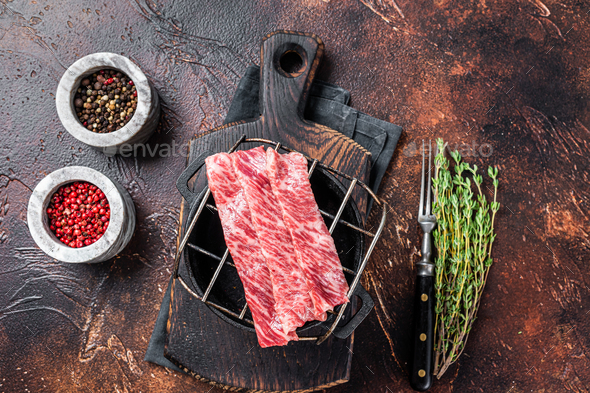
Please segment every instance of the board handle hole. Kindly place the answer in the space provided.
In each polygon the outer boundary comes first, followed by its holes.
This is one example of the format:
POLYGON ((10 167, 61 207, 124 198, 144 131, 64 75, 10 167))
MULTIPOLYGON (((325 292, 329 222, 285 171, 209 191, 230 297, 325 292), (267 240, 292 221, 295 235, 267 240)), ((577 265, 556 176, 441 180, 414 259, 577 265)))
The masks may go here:
POLYGON ((301 46, 292 43, 282 45, 275 53, 274 60, 275 67, 279 73, 286 77, 295 78, 303 74, 307 67, 307 55, 305 50, 301 46))
POLYGON ((281 56, 279 64, 282 69, 288 74, 297 74, 297 75, 301 74, 304 68, 304 64, 303 59, 300 54, 295 51, 291 50, 286 52, 281 56))

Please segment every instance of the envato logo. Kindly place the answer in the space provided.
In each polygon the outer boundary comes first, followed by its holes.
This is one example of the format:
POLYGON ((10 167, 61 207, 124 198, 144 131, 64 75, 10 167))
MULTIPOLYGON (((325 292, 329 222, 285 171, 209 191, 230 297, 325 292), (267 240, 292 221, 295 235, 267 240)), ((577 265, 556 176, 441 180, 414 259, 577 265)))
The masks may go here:
POLYGON ((177 145, 174 140, 170 144, 166 143, 159 144, 157 143, 153 145, 149 144, 130 144, 126 143, 117 147, 113 146, 102 148, 103 153, 108 156, 112 156, 118 153, 122 157, 149 157, 154 158, 159 157, 163 158, 172 157, 186 157, 188 152, 188 145, 177 145))
MULTIPOLYGON (((446 143, 444 148, 449 152, 454 151, 458 151, 462 157, 490 157, 493 153, 493 148, 491 144, 487 143, 479 144, 474 141, 470 144, 466 143, 458 143, 454 144, 446 143)), ((422 146, 412 141, 404 148, 403 153, 405 156, 409 157, 422 154, 422 146)), ((435 142, 432 142, 433 148, 433 155, 438 154, 438 147, 435 142)), ((426 154, 428 150, 428 145, 424 145, 426 154)))

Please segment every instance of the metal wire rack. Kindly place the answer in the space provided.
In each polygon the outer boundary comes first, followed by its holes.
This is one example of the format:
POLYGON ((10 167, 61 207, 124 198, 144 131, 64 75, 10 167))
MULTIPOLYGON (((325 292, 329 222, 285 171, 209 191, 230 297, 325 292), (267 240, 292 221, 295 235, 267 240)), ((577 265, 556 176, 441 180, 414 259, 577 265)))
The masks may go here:
MULTIPOLYGON (((346 297, 350 299, 359 283, 362 274, 385 225, 387 213, 387 206, 386 202, 377 197, 367 185, 357 179, 328 166, 315 159, 304 156, 310 164, 308 175, 310 179, 318 166, 334 175, 341 177, 350 181, 347 191, 335 215, 319 210, 322 215, 332 220, 329 230, 331 235, 338 224, 344 225, 367 236, 373 238, 357 271, 343 267, 344 273, 354 276, 346 297), (342 214, 355 188, 361 186, 381 209, 381 219, 376 231, 373 233, 341 219, 342 214)), ((248 307, 247 303, 238 314, 208 299, 210 293, 222 269, 226 265, 235 268, 235 265, 228 261, 229 251, 227 247, 222 257, 188 242, 190 236, 204 208, 217 212, 217 208, 207 202, 211 193, 210 188, 206 187, 201 201, 180 243, 175 256, 174 276, 191 295, 208 305, 217 309, 233 317, 253 325, 253 321, 245 317, 248 307), (219 262, 210 282, 202 296, 194 292, 178 273, 180 257, 186 246, 214 259, 219 262)), ((300 336, 299 340, 311 341, 316 340, 318 345, 327 339, 333 332, 342 318, 348 303, 337 307, 333 313, 338 315, 326 333, 321 336, 300 336)), ((297 152, 277 142, 260 138, 247 138, 244 134, 227 153, 233 153, 241 144, 250 142, 274 146, 276 151, 297 152)))

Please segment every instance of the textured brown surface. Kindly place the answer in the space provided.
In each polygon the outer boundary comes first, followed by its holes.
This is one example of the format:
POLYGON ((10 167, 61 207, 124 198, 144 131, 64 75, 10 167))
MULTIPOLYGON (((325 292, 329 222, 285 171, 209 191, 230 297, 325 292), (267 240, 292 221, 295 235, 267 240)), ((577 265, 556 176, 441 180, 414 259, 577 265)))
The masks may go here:
POLYGON ((376 300, 376 309, 356 332, 351 381, 329 392, 384 392, 410 391, 407 380, 413 277, 412 263, 417 259, 418 229, 414 222, 419 165, 414 146, 423 138, 443 136, 452 143, 491 144, 491 156, 471 158, 480 165, 497 164, 501 169, 501 210, 495 259, 478 319, 463 357, 431 391, 539 392, 588 391, 590 384, 588 352, 590 346, 589 247, 589 122, 588 90, 590 86, 589 5, 581 2, 499 1, 474 2, 424 1, 361 1, 245 2, 206 1, 199 5, 181 1, 170 3, 67 1, 1 2, 0 7, 0 128, 2 132, 0 175, 0 391, 209 391, 210 386, 142 361, 170 271, 178 223, 180 198, 173 185, 185 162, 184 154, 167 158, 107 158, 74 140, 58 123, 53 94, 65 67, 87 53, 110 50, 136 60, 160 94, 163 102, 162 128, 149 144, 173 143, 184 146, 191 137, 221 124, 237 82, 247 64, 258 61, 260 39, 271 29, 293 29, 317 33, 326 44, 325 62, 318 76, 351 90, 354 106, 372 115, 400 124, 406 130, 380 192, 393 208, 383 240, 368 267, 364 283, 376 300), (114 261, 94 266, 72 266, 53 262, 35 247, 26 227, 26 205, 31 189, 47 172, 72 164, 87 165, 113 176, 130 191, 136 203, 139 225, 131 245, 114 261))

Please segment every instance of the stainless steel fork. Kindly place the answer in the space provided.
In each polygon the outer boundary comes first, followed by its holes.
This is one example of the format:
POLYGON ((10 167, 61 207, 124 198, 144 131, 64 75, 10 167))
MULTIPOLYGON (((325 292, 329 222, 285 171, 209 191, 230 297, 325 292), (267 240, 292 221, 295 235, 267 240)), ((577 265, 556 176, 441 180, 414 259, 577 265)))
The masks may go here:
POLYGON ((435 266, 432 262, 432 239, 431 234, 436 226, 436 218, 432 213, 431 169, 432 161, 432 147, 429 140, 428 170, 425 169, 425 145, 423 140, 422 155, 422 170, 421 187, 418 220, 423 232, 422 250, 422 258, 416 265, 417 269, 416 288, 414 311, 414 353, 410 379, 412 387, 418 391, 424 391, 429 389, 432 383, 434 328, 434 278, 435 266), (426 201, 425 197, 425 190, 426 176, 427 178, 426 201))

